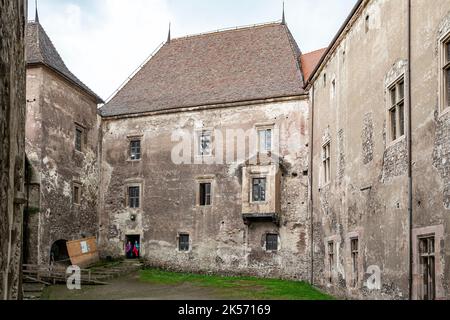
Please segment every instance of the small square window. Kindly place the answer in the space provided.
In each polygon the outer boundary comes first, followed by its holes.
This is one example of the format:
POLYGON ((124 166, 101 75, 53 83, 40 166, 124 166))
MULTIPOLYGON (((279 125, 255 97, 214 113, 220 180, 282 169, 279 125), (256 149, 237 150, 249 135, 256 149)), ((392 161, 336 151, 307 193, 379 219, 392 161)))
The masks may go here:
POLYGON ((181 251, 186 252, 190 250, 190 236, 187 234, 180 234, 179 237, 179 251, 181 251))
POLYGON ((140 208, 140 187, 133 186, 128 188, 128 200, 129 208, 135 209, 140 208))
POLYGON ((132 140, 134 141, 130 141, 130 159, 133 160, 140 160, 141 158, 141 141, 139 140, 132 140))
POLYGON ((278 234, 267 234, 266 237, 266 250, 269 251, 278 251, 278 234))
POLYGON ((211 193, 212 187, 211 183, 200 183, 200 206, 210 206, 212 201, 211 200, 211 193))
POLYGON ((252 198, 253 202, 265 202, 266 200, 266 178, 255 178, 253 179, 252 198))

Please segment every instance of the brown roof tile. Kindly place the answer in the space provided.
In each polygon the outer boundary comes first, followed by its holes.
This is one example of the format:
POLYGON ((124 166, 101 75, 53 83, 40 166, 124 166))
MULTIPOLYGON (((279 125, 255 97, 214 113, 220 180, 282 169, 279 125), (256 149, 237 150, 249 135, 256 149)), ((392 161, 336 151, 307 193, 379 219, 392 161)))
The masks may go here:
POLYGON ((312 73, 316 67, 324 53, 326 52, 327 48, 323 48, 309 53, 303 54, 300 59, 305 81, 308 81, 312 73))
POLYGON ((300 95, 304 94, 303 79, 299 64, 300 51, 286 25, 277 23, 263 25, 174 39, 164 45, 145 65, 102 109, 102 116, 114 116, 214 104, 300 95))

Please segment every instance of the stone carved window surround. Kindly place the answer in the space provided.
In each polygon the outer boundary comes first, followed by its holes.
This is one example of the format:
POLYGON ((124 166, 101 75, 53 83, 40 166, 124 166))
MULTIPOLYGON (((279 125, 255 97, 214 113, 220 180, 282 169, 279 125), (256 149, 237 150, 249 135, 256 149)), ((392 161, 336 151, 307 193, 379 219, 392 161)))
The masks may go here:
POLYGON ((450 111, 450 94, 449 90, 450 82, 450 76, 447 75, 450 69, 450 31, 450 25, 440 38, 438 43, 439 49, 438 48, 439 70, 439 115, 442 116, 447 115, 450 111))

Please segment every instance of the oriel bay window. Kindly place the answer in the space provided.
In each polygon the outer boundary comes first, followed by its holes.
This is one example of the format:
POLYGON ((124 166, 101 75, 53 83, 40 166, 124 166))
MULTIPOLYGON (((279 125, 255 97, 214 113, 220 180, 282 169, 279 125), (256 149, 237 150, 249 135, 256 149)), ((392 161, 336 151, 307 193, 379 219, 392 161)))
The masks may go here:
POLYGON ((252 185, 252 201, 255 202, 265 202, 266 200, 266 191, 267 179, 265 178, 253 178, 252 185))
POLYGON ((389 120, 390 126, 390 136, 392 142, 404 136, 405 134, 405 98, 405 88, 404 81, 403 77, 393 85, 389 88, 390 98, 389 120))

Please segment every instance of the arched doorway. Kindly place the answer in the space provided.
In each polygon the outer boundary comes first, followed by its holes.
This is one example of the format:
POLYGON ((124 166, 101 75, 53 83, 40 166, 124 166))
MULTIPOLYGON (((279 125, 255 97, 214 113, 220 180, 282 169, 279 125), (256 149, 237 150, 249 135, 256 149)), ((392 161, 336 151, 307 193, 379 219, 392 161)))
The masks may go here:
POLYGON ((55 264, 53 263, 62 264, 70 264, 70 259, 67 248, 67 240, 59 240, 55 242, 54 242, 51 248, 50 259, 50 264, 55 264))

